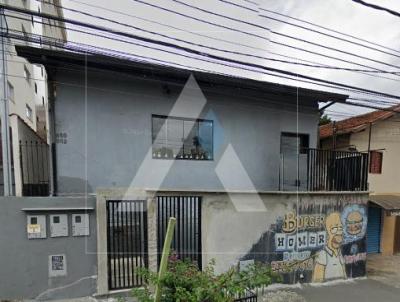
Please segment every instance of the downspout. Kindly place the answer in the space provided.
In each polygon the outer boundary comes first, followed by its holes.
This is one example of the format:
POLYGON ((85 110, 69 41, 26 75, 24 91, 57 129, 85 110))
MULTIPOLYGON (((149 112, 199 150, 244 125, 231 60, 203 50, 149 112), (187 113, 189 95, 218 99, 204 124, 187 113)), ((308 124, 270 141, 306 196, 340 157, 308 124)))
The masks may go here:
POLYGON ((335 150, 336 148, 336 135, 337 137, 336 133, 337 135, 336 121, 333 121, 332 125, 333 129, 332 142, 332 149, 335 150))
POLYGON ((57 168, 56 161, 57 157, 56 157, 55 128, 55 106, 56 90, 55 83, 49 80, 48 83, 48 108, 49 130, 49 170, 50 192, 50 196, 57 196, 57 168))
POLYGON ((367 151, 368 149, 368 155, 370 152, 371 148, 371 144, 372 128, 372 122, 370 122, 369 125, 369 132, 368 143, 368 147, 367 151))

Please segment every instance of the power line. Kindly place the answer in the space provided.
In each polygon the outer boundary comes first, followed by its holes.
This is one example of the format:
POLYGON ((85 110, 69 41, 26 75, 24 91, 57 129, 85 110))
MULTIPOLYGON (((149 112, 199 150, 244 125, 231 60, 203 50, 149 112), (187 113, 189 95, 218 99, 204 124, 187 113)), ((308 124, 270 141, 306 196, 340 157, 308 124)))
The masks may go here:
MULTIPOLYGON (((263 28, 268 30, 272 33, 283 37, 302 42, 308 44, 326 49, 333 51, 343 53, 355 57, 370 61, 376 63, 396 68, 400 68, 400 66, 373 59, 357 54, 331 47, 318 43, 313 42, 305 39, 299 38, 286 34, 281 33, 267 28, 266 27, 262 27, 263 28)), ((174 2, 196 10, 220 17, 235 21, 240 23, 249 24, 255 26, 260 27, 259 25, 255 25, 254 23, 250 23, 239 19, 234 18, 207 10, 194 5, 189 4, 178 0, 169 0, 174 2)), ((270 17, 262 15, 260 17, 266 18, 281 22, 295 26, 297 26, 289 22, 270 17)), ((132 0, 135 1, 142 2, 144 1, 138 0, 132 0)), ((271 42, 274 43, 274 41, 270 39, 271 42)), ((395 56, 400 58, 400 56, 394 55, 395 56)))
POLYGON ((223 57, 200 51, 163 41, 156 40, 139 36, 132 34, 111 29, 91 24, 69 19, 63 18, 42 13, 33 12, 28 10, 2 5, 0 7, 13 11, 55 20, 66 23, 80 26, 126 37, 136 39, 142 41, 147 42, 185 51, 186 52, 226 62, 236 64, 279 73, 291 76, 298 77, 322 83, 339 86, 339 87, 344 88, 354 89, 365 92, 376 94, 387 97, 396 99, 400 98, 399 96, 393 95, 387 93, 379 92, 346 84, 338 83, 305 75, 283 70, 275 68, 268 67, 258 64, 241 61, 223 57))
MULTIPOLYGON (((259 7, 256 9, 252 9, 242 5, 225 0, 218 0, 218 1, 229 4, 233 6, 239 7, 243 9, 255 12, 263 11, 281 16, 311 25, 325 30, 343 35, 361 41, 387 49, 395 52, 400 53, 398 50, 392 49, 367 40, 363 39, 334 30, 319 25, 314 23, 297 18, 292 17, 288 15, 280 13, 270 10, 259 7)), ((342 38, 307 27, 296 24, 282 20, 278 19, 272 17, 259 14, 262 17, 266 18, 289 25, 326 36, 359 46, 390 55, 400 57, 400 56, 386 51, 381 50, 375 47, 373 47, 346 39, 342 38)))
MULTIPOLYGON (((51 45, 64 48, 71 50, 75 52, 80 51, 78 52, 85 53, 97 54, 100 52, 92 51, 91 51, 87 49, 83 49, 72 47, 65 47, 67 46, 61 43, 58 45, 54 45, 54 43, 49 43, 49 45, 51 45)), ((366 107, 366 105, 352 103, 353 106, 363 107, 377 109, 383 109, 379 107, 372 107, 370 106, 366 107)), ((40 42, 36 41, 31 41, 35 43, 42 43, 46 44, 46 41, 42 40, 40 42)), ((27 41, 27 37, 19 37, 19 39, 26 41, 27 41)), ((108 54, 107 54, 108 56, 110 55, 108 54)), ((125 63, 124 65, 126 65, 125 63)), ((228 74, 227 76, 229 76, 228 74)), ((354 97, 353 99, 355 99, 354 97)))
MULTIPOLYGON (((270 39, 269 42, 274 44, 293 49, 308 53, 326 58, 332 59, 337 61, 344 62, 349 64, 356 65, 361 67, 374 69, 374 70, 378 71, 382 71, 384 70, 374 67, 348 60, 320 53, 315 51, 307 50, 303 48, 290 45, 270 39)), ((149 3, 146 2, 141 0, 131 0, 133 1, 141 3, 149 6, 181 16, 201 22, 208 24, 211 24, 215 26, 220 27, 220 24, 215 23, 207 21, 200 20, 189 15, 187 15, 168 9, 164 7, 149 3)), ((321 45, 321 47, 326 47, 322 45, 321 45)), ((391 78, 387 78, 385 79, 389 79, 391 78)))
MULTIPOLYGON (((301 79, 270 73, 239 66, 231 65, 222 62, 218 62, 211 61, 201 58, 192 57, 172 52, 166 51, 167 52, 183 56, 189 58, 219 65, 226 67, 249 71, 254 73, 272 76, 291 80, 305 83, 315 85, 347 91, 358 93, 363 93, 349 89, 343 88, 338 88, 332 85, 323 84, 301 79)), ((69 48, 62 45, 56 45, 55 42, 46 42, 40 38, 44 36, 40 36, 36 39, 28 39, 28 37, 11 35, 13 39, 36 43, 40 45, 42 44, 54 46, 74 51, 78 50, 74 48, 69 48)), ((175 65, 185 68, 189 70, 194 68, 180 64, 169 62, 151 58, 152 57, 145 57, 141 56, 141 57, 158 62, 165 63, 170 66, 175 65)), ((131 57, 123 57, 118 55, 116 58, 131 59, 132 54, 128 53, 124 53, 119 51, 111 50, 114 52, 126 54, 131 57)), ((143 45, 139 44, 131 43, 125 40, 119 40, 122 42, 130 44, 133 44, 151 49, 158 49, 143 45)), ((77 30, 73 30, 76 31, 81 32, 96 36, 100 36, 106 38, 110 38, 110 37, 93 34, 77 30)), ((105 53, 99 52, 103 55, 112 56, 109 52, 105 53)), ((89 51, 87 49, 83 49, 80 53, 86 53, 89 51)), ((217 73, 215 74, 220 74, 231 77, 235 77, 234 76, 221 73, 217 73)), ((214 73, 216 72, 202 69, 208 73, 214 73)), ((110 52, 110 49, 100 48, 105 50, 110 52)), ((97 52, 90 52, 93 54, 100 54, 97 52)), ((16 32, 22 33, 22 31, 18 31, 16 32)), ((86 45, 81 43, 80 43, 80 45, 86 45)), ((135 57, 139 55, 134 54, 135 57)), ((362 92, 365 94, 370 94, 368 93, 362 92)), ((71 42, 67 43, 71 45, 71 42)))
MULTIPOLYGON (((290 15, 285 14, 259 7, 260 10, 264 11, 281 16, 285 17, 289 19, 293 20, 306 24, 334 33, 350 38, 370 44, 396 53, 400 53, 400 51, 390 47, 376 43, 366 39, 362 38, 330 28, 302 19, 290 16, 290 15)), ((356 45, 363 46, 363 44, 360 44, 356 42, 349 40, 349 43, 356 43, 356 45)))
MULTIPOLYGON (((18 40, 29 41, 35 43, 55 46, 58 47, 65 48, 72 51, 87 54, 85 53, 98 54, 105 55, 113 57, 122 58, 126 60, 127 58, 120 55, 110 55, 110 51, 105 54, 101 52, 95 51, 86 48, 66 47, 61 41, 57 44, 53 42, 47 42, 42 39, 43 36, 40 36, 36 39, 28 39, 28 37, 20 36, 15 37, 15 36, 12 37, 18 40)), ((234 66, 220 62, 216 62, 216 64, 228 67, 237 68, 241 70, 245 70, 277 77, 306 83, 330 88, 339 89, 339 88, 334 86, 317 83, 310 81, 300 79, 296 79, 280 75, 273 74, 266 72, 256 71, 248 68, 242 67, 234 66)), ((342 90, 349 91, 357 93, 366 93, 343 88, 340 88, 342 90)), ((171 62, 168 62, 154 59, 156 61, 161 62, 161 64, 166 63, 171 67, 171 62)), ((182 65, 183 64, 172 63, 181 67, 190 68, 190 67, 182 65)), ((224 76, 232 77, 231 75, 223 74, 224 76)), ((112 51, 114 52, 126 54, 122 52, 116 51, 112 51)), ((145 56, 144 58, 149 59, 153 59, 145 56)), ((209 72, 211 71, 202 70, 201 71, 209 72)), ((207 62, 210 62, 206 60, 200 59, 207 62)), ((81 44, 77 43, 80 45, 84 45, 86 44, 81 44)), ((67 43, 71 45, 71 42, 67 43)), ((21 32, 20 30, 16 32, 21 32)), ((50 37, 50 39, 55 39, 50 37)), ((105 49, 108 51, 110 49, 105 49)), ((131 53, 127 55, 132 55, 131 53)))
MULTIPOLYGON (((313 61, 302 59, 295 57, 273 52, 269 50, 261 48, 239 43, 223 39, 205 35, 179 28, 163 23, 144 18, 103 7, 98 5, 88 4, 81 1, 75 0, 69 0, 67 1, 78 3, 87 6, 104 10, 108 12, 111 12, 145 21, 151 23, 160 25, 180 31, 190 33, 190 34, 208 38, 217 41, 219 41, 256 50, 264 51, 277 56, 295 60, 321 66, 320 68, 337 69, 333 66, 313 61)), ((362 74, 367 76, 386 79, 396 81, 395 79, 387 77, 375 75, 370 73, 392 73, 369 66, 361 64, 353 63, 355 62, 340 59, 333 57, 329 57, 336 60, 363 67, 375 69, 370 71, 365 70, 365 71, 356 69, 352 70, 345 68, 342 69, 348 71, 362 74)), ((282 44, 284 46, 300 50, 301 51, 307 51, 296 47, 292 47, 282 44)), ((36 0, 36 1, 48 3, 54 6, 56 5, 52 3, 40 0, 36 0)), ((324 55, 319 53, 311 52, 317 55, 324 56, 324 55)), ((219 24, 214 24, 217 26, 219 24)), ((58 6, 62 8, 64 7, 58 6)))
POLYGON ((176 41, 200 47, 222 52, 238 55, 254 58, 266 60, 288 64, 298 65, 307 67, 329 69, 349 71, 378 73, 382 73, 398 75, 400 74, 400 71, 367 70, 359 69, 346 68, 327 65, 316 65, 290 61, 281 60, 268 57, 255 55, 241 52, 237 51, 233 51, 216 47, 211 47, 207 45, 196 43, 162 34, 153 31, 149 31, 142 28, 118 21, 103 17, 91 14, 83 11, 70 8, 64 6, 60 6, 47 1, 35 0, 37 1, 46 3, 51 4, 56 7, 69 11, 87 16, 120 25, 155 35, 156 35, 176 41))
MULTIPOLYGON (((313 61, 303 59, 274 52, 267 49, 257 47, 227 40, 206 35, 191 31, 185 29, 172 26, 171 25, 152 20, 134 15, 125 13, 120 11, 114 10, 97 5, 89 4, 81 1, 75 0, 69 0, 67 1, 78 3, 82 5, 103 10, 108 12, 112 12, 124 16, 126 16, 147 22, 167 27, 182 32, 190 33, 190 34, 210 39, 221 42, 228 43, 232 45, 245 47, 254 50, 267 52, 273 55, 302 62, 318 65, 322 67, 326 67, 328 69, 334 69, 333 66, 313 61)), ((358 69, 350 70, 350 67, 348 71, 353 72, 360 73, 369 76, 376 77, 380 77, 367 73, 384 73, 387 71, 377 69, 371 70, 356 70, 358 69)), ((359 64, 359 66, 373 68, 368 66, 359 64)), ((393 80, 393 78, 381 77, 379 78, 383 78, 393 80)), ((348 63, 353 64, 353 62, 349 61, 344 61, 348 63)), ((56 5, 50 2, 46 2, 52 5, 54 6, 56 5)), ((45 2, 41 0, 37 0, 35 1, 45 2)), ((61 8, 65 8, 65 6, 60 6, 61 8)), ((343 70, 348 70, 344 68, 343 70)))
POLYGON ((126 37, 131 38, 164 46, 170 47, 201 56, 205 56, 216 60, 250 67, 274 72, 294 77, 299 77, 313 81, 326 84, 338 86, 342 88, 354 89, 364 93, 368 93, 377 94, 384 97, 399 99, 399 96, 358 87, 354 86, 321 79, 292 72, 274 68, 267 67, 262 65, 246 62, 231 59, 206 53, 189 48, 165 42, 137 36, 129 33, 118 31, 103 27, 70 19, 62 18, 42 13, 33 12, 28 10, 1 5, 0 6, 8 10, 46 18, 93 29, 126 37))
POLYGON ((397 17, 400 17, 400 12, 395 11, 384 7, 369 3, 366 2, 361 0, 351 0, 354 2, 365 6, 371 8, 378 10, 385 11, 397 17))
MULTIPOLYGON (((233 21, 248 25, 264 30, 270 31, 270 29, 264 26, 254 23, 235 18, 221 14, 204 9, 184 2, 179 0, 169 0, 171 1, 182 5, 188 7, 197 9, 199 11, 205 12, 205 13, 220 17, 233 21)), ((133 0, 137 2, 141 2, 143 1, 137 0, 133 0)))

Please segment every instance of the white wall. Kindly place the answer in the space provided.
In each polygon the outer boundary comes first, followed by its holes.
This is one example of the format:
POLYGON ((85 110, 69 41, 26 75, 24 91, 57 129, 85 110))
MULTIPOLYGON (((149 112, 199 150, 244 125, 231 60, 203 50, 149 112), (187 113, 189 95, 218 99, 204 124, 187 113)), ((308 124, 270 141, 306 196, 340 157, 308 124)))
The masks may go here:
MULTIPOLYGON (((371 138, 371 150, 381 150, 383 153, 382 174, 369 174, 369 179, 370 189, 375 193, 395 193, 400 191, 398 173, 400 169, 400 163, 399 159, 400 149, 400 117, 398 114, 388 120, 380 121, 372 125, 371 138)), ((368 150, 369 126, 367 129, 361 132, 352 134, 350 140, 350 144, 355 145, 359 151, 364 151, 368 150)))

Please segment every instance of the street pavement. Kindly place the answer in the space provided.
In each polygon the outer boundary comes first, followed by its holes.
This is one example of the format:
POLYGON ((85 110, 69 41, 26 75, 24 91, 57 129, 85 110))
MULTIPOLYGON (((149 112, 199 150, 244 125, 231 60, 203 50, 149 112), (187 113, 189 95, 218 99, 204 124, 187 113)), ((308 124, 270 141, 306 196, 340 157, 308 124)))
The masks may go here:
POLYGON ((320 286, 308 285, 305 286, 300 289, 296 289, 293 291, 301 296, 308 302, 345 302, 349 301, 354 302, 400 302, 400 289, 377 280, 369 279, 364 279, 362 280, 356 280, 337 284, 320 286))
POLYGON ((261 299, 261 302, 356 302, 400 302, 400 255, 392 256, 383 256, 378 254, 376 255, 369 255, 367 264, 368 278, 340 281, 332 283, 298 285, 290 287, 277 289, 269 292, 261 299))
MULTIPOLYGON (((393 256, 369 255, 367 268, 368 272, 368 278, 364 278, 318 284, 300 284, 285 286, 284 285, 272 286, 267 291, 264 296, 258 298, 258 302, 400 302, 400 255, 393 256)), ((114 295, 110 299, 89 297, 77 299, 58 300, 57 302, 133 302, 133 298, 127 298, 127 296, 114 295)), ((34 302, 27 300, 23 302, 34 302)))

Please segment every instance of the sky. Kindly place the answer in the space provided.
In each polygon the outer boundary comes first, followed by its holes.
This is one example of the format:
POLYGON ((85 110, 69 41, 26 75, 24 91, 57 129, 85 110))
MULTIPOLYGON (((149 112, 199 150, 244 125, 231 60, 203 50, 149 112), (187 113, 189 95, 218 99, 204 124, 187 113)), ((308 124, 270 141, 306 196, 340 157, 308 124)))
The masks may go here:
MULTIPOLYGON (((400 71, 400 52, 387 51, 396 55, 386 54, 332 38, 263 17, 260 14, 320 30, 327 31, 262 10, 266 9, 310 22, 367 40, 400 51, 400 18, 383 11, 375 10, 347 0, 226 0, 258 11, 251 11, 231 5, 221 0, 177 0, 71 0, 62 0, 62 5, 67 8, 88 12, 96 17, 91 17, 67 10, 64 11, 64 17, 96 24, 141 36, 173 43, 216 55, 285 70, 327 80, 383 92, 400 95, 400 76, 388 74, 374 74, 370 76, 359 72, 306 67, 263 59, 264 57, 297 62, 307 60, 315 63, 345 68, 362 69, 366 68, 293 49, 279 43, 313 51, 387 71, 400 71), (355 55, 345 54, 278 35, 284 34, 348 52, 355 55), (255 26, 213 15, 184 5, 181 2, 219 14, 242 20, 255 26), (250 54, 258 58, 223 52, 210 47, 250 54), (389 66, 356 57, 360 55, 395 66, 389 66), (166 11, 166 9, 192 16, 195 20, 166 11), (170 38, 183 40, 209 47, 205 48, 175 40, 170 38), (205 22, 216 23, 226 28, 221 28, 205 22), (108 22, 97 17, 107 18, 116 22, 108 22), (149 6, 144 3, 156 5, 164 9, 149 6), (281 56, 291 56, 291 60, 281 56)), ((308 88, 337 92, 360 98, 372 98, 371 96, 319 86, 269 75, 250 67, 245 70, 241 67, 230 63, 217 64, 209 58, 193 59, 194 55, 178 50, 106 34, 119 41, 79 33, 68 30, 68 41, 87 44, 113 50, 163 64, 176 64, 184 68, 193 68, 308 88), (132 41, 141 45, 132 45, 132 41), (156 47, 160 50, 151 49, 156 47)), ((364 108, 336 104, 325 111, 334 119, 340 119, 370 111, 364 108)), ((400 0, 367 0, 371 2, 400 12, 400 0)), ((386 99, 373 97, 374 101, 386 99)), ((353 41, 358 41, 351 38, 340 36, 353 41)), ((72 29, 77 27, 68 26, 72 29)))

